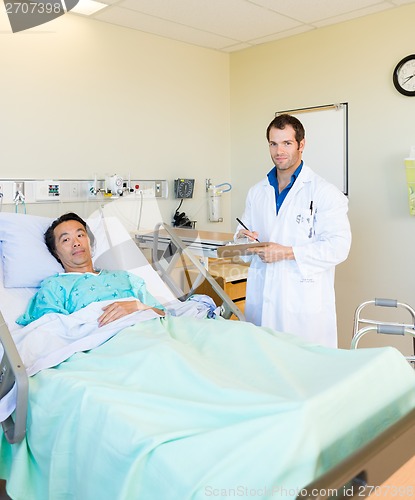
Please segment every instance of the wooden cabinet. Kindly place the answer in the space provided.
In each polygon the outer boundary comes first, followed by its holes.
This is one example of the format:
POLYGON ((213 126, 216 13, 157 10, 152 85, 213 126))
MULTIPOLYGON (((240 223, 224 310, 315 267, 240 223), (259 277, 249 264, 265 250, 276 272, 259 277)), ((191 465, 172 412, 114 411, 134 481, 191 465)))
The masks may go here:
MULTIPOLYGON (((230 260, 224 259, 209 259, 208 267, 208 271, 220 286, 242 312, 244 311, 246 292, 246 284, 249 265, 242 263, 235 263, 230 260)), ((196 288, 195 293, 205 294, 211 296, 217 305, 221 305, 222 301, 212 289, 207 281, 205 280, 196 288)), ((198 273, 190 269, 189 274, 190 278, 193 282, 198 273)))

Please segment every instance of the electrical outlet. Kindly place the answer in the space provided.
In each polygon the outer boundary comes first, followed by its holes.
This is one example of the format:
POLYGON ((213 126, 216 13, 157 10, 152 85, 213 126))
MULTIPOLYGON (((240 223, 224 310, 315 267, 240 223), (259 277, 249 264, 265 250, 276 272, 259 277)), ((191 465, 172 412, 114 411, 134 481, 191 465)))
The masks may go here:
POLYGON ((69 189, 69 195, 70 199, 75 200, 76 200, 79 198, 80 194, 80 190, 79 183, 75 182, 70 182, 69 189))

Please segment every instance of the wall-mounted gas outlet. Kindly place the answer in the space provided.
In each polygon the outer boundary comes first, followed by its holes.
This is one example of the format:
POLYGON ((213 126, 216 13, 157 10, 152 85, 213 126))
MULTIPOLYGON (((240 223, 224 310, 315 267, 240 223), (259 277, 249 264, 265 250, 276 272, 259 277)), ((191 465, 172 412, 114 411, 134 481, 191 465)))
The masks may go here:
POLYGON ((5 204, 10 203, 14 203, 14 198, 16 193, 13 189, 13 181, 1 180, 0 183, 0 203, 5 204))
POLYGON ((22 195, 24 195, 24 181, 14 181, 13 184, 13 190, 15 194, 18 193, 19 193, 22 195))

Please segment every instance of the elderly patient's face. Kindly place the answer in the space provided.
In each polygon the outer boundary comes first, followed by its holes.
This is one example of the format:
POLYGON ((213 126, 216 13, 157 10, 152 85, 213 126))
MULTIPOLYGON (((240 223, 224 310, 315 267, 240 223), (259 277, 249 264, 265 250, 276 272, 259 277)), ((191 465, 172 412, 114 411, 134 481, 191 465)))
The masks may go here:
POLYGON ((59 224, 54 230, 56 248, 56 252, 66 272, 79 272, 91 270, 92 264, 90 242, 89 238, 83 225, 79 221, 71 220, 59 224))

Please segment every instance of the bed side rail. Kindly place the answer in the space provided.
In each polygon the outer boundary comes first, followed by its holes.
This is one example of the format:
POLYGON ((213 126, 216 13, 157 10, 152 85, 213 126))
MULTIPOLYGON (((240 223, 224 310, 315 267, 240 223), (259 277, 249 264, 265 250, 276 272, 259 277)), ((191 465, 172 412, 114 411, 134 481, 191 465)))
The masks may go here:
POLYGON ((173 227, 164 223, 160 223, 156 225, 154 232, 153 265, 162 278, 179 297, 180 293, 184 298, 183 291, 179 289, 169 275, 169 270, 174 267, 175 260, 185 255, 191 262, 199 272, 198 277, 189 291, 185 296, 190 296, 203 279, 207 280, 214 291, 220 298, 223 301, 221 307, 221 316, 228 319, 233 313, 241 322, 246 320, 241 310, 236 306, 232 300, 209 273, 201 262, 192 252, 176 233, 173 227), (166 231, 175 247, 177 248, 176 258, 172 258, 167 269, 163 268, 157 255, 158 243, 158 236, 161 228, 166 231))
MULTIPOLYGON (((375 498, 379 498, 379 493, 384 496, 387 491, 386 487, 381 491, 379 487, 389 479, 391 475, 395 472, 414 456, 415 428, 415 408, 413 410, 364 446, 301 490, 297 496, 297 500, 322 500, 332 498, 340 499, 347 498, 365 498, 372 493, 375 498)), ((399 485, 395 485, 401 496, 406 497, 405 492, 399 491, 399 485)))
POLYGON ((0 314, 0 341, 4 351, 3 356, 0 362, 0 400, 12 390, 13 386, 16 385, 16 406, 15 413, 2 422, 3 431, 8 442, 13 444, 19 442, 24 438, 26 431, 27 410, 28 398, 28 378, 27 373, 8 328, 1 313, 0 314))

